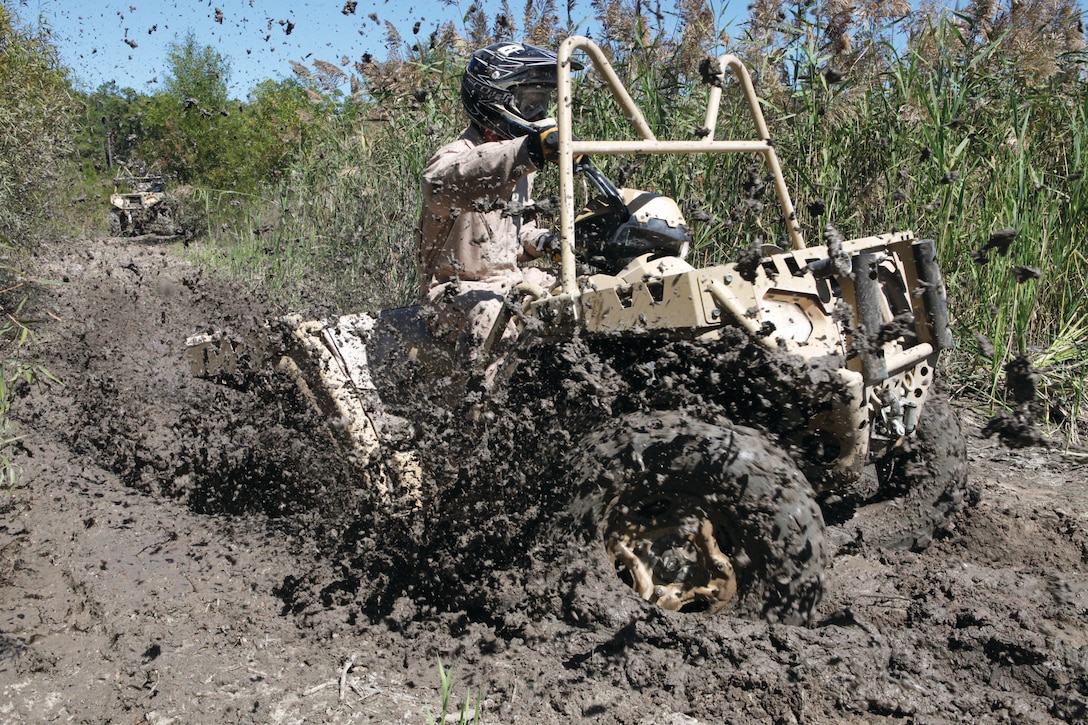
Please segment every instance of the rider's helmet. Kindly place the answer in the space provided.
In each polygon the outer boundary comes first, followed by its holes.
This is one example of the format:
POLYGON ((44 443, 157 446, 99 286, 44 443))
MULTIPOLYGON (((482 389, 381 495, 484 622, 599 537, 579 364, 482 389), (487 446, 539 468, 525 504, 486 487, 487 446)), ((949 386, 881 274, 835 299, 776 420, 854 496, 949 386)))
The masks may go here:
MULTIPOLYGON (((501 138, 513 138, 526 135, 534 130, 532 124, 546 118, 557 83, 557 56, 554 52, 527 44, 506 41, 494 44, 473 53, 462 79, 461 96, 466 113, 474 124, 483 129, 491 129, 501 138)), ((572 60, 572 69, 579 70, 583 65, 572 60)))

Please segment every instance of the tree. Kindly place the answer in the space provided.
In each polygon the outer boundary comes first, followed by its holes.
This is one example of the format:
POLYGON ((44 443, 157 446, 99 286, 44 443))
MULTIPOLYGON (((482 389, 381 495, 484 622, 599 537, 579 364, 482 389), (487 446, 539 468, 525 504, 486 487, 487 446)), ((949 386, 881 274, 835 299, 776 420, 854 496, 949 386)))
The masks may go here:
POLYGON ((228 167, 231 147, 238 141, 239 123, 232 114, 227 90, 230 70, 229 61, 209 46, 198 46, 195 36, 190 32, 182 43, 170 45, 167 60, 168 67, 162 92, 153 96, 146 117, 147 143, 143 145, 144 151, 151 151, 157 158, 143 159, 147 163, 157 162, 184 182, 200 181, 215 186, 230 186, 235 178, 228 167))
POLYGON ((83 123, 77 138, 77 153, 80 158, 92 165, 97 172, 110 171, 118 164, 127 162, 138 154, 136 150, 139 142, 144 136, 144 114, 150 99, 131 88, 120 88, 115 80, 102 84, 84 99, 83 123))
POLYGON ((228 100, 227 86, 230 74, 230 64, 228 59, 221 55, 210 46, 198 47, 195 35, 191 31, 181 44, 171 44, 168 49, 167 61, 169 68, 165 80, 164 87, 167 95, 193 103, 207 109, 217 109, 225 106, 228 100))
POLYGON ((244 142, 234 147, 238 157, 234 168, 245 169, 246 177, 256 183, 270 181, 294 162, 310 140, 318 126, 313 115, 322 109, 315 109, 305 87, 295 79, 262 81, 251 93, 244 109, 244 142))

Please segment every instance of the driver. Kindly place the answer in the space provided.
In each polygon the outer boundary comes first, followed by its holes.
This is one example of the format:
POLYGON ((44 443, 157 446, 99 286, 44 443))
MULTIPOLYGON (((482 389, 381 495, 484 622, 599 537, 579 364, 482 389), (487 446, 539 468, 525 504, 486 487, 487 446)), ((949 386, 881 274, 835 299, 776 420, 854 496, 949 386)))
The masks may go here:
POLYGON ((547 116, 557 82, 557 56, 554 52, 522 43, 501 42, 474 52, 462 78, 461 97, 470 124, 459 139, 442 147, 430 159, 422 175, 422 210, 417 239, 421 301, 433 334, 455 342, 462 361, 476 366, 492 343, 517 335, 513 324, 494 332, 508 293, 523 280, 550 290, 557 278, 544 268, 519 266, 556 248, 557 236, 536 224, 531 197, 533 177, 546 163, 558 161, 558 136, 555 122, 547 116))

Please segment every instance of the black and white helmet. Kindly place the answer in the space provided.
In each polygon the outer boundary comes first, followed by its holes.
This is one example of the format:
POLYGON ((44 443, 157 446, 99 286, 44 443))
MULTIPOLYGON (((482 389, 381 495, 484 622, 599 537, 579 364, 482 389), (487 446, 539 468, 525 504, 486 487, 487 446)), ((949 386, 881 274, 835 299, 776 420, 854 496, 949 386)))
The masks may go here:
MULTIPOLYGON (((532 131, 532 123, 542 120, 547 116, 557 83, 557 55, 551 51, 518 42, 500 42, 479 50, 472 55, 462 80, 461 97, 467 115, 479 127, 492 130, 502 138, 513 138, 525 135, 532 131)), ((583 65, 572 60, 572 69, 579 70, 583 65)))

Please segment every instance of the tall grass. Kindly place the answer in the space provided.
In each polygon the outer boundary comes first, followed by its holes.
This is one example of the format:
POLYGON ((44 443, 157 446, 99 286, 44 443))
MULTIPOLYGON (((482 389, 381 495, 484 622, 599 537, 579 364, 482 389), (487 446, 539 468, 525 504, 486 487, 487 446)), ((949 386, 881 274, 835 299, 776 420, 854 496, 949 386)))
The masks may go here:
POLYGON ((9 488, 15 484, 18 474, 11 455, 20 435, 9 414, 16 386, 46 372, 23 358, 32 327, 20 317, 26 298, 17 266, 11 262, 33 249, 47 231, 57 209, 61 207, 62 172, 66 171, 66 152, 71 148, 70 135, 74 110, 67 73, 59 63, 56 49, 51 45, 47 29, 24 27, 9 7, 0 4, 0 483, 9 488))
POLYGON ((71 148, 71 130, 76 109, 71 96, 67 73, 59 62, 56 50, 49 41, 48 29, 23 27, 7 6, 0 5, 0 242, 21 249, 28 249, 40 238, 54 207, 61 207, 55 200, 63 188, 66 154, 71 148))
MULTIPOLYGON (((935 239, 949 291, 959 345, 947 370, 956 388, 1001 405, 1004 364, 1014 356, 1027 355, 1041 371, 1048 419, 1076 439, 1086 424, 1084 362, 1088 354, 1088 264, 1081 242, 1088 232, 1084 170, 1088 137, 1088 94, 1082 56, 1061 56, 1063 72, 1027 79, 1001 38, 983 38, 956 17, 934 17, 916 25, 906 41, 893 26, 871 28, 863 51, 848 55, 841 35, 828 39, 833 23, 799 13, 756 41, 734 41, 730 50, 753 60, 757 87, 801 222, 811 244, 829 222, 849 237, 909 228, 921 237, 935 239), (1006 254, 982 250, 995 231, 1010 228, 1018 232, 1006 254)), ((415 296, 414 237, 419 210, 418 178, 429 153, 458 134, 463 124, 456 88, 468 49, 453 43, 382 68, 386 82, 362 103, 353 123, 334 125, 276 185, 214 232, 207 250, 244 277, 298 303, 317 282, 330 307, 346 310, 410 303, 415 296)), ((728 259, 755 243, 787 243, 766 174, 754 157, 720 156, 712 159, 645 157, 600 159, 598 165, 621 184, 667 193, 677 198, 694 222, 697 264, 728 259)), ((701 126, 706 93, 695 68, 672 61, 693 56, 677 49, 682 39, 650 32, 636 22, 605 49, 660 138, 692 138, 701 126)), ((575 83, 575 133, 583 138, 632 138, 632 131, 598 81, 588 74, 575 83)), ((749 138, 755 132, 738 95, 726 90, 717 137, 749 138)), ((541 173, 539 196, 554 192, 554 175, 541 173)))

